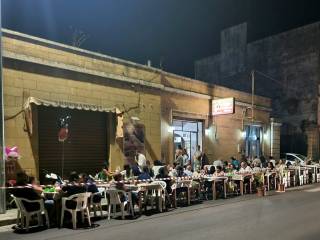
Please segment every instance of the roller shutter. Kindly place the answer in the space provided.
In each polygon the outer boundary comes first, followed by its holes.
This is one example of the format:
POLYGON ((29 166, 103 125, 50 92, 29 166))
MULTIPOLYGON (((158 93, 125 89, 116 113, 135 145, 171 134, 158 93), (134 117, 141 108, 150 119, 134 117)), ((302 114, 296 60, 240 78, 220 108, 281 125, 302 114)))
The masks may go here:
POLYGON ((106 161, 108 156, 107 135, 107 113, 88 111, 67 109, 56 107, 51 107, 39 106, 38 109, 39 158, 39 175, 42 176, 43 169, 56 173, 61 175, 62 167, 62 154, 63 144, 58 141, 58 119, 67 115, 71 116, 69 128, 69 138, 64 144, 64 175, 68 176, 71 171, 83 172, 90 174, 95 174, 103 165, 106 161))

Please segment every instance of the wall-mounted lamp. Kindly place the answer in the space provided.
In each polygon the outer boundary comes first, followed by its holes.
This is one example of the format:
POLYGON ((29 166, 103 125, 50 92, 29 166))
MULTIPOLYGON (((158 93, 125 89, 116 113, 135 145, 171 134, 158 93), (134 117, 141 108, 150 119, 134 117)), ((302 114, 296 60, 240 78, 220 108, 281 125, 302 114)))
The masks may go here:
POLYGON ((241 131, 240 135, 241 133, 241 138, 245 139, 246 137, 246 131, 241 131))
POLYGON ((169 126, 168 129, 168 133, 173 133, 174 129, 174 127, 173 126, 169 126))
POLYGON ((207 135, 207 137, 210 133, 210 128, 206 128, 208 129, 205 129, 205 135, 207 135))

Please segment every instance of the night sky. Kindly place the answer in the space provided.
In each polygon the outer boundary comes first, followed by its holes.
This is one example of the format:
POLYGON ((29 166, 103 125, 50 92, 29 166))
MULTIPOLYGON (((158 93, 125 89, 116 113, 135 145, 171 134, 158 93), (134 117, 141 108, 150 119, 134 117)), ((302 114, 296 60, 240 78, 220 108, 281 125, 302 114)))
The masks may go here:
POLYGON ((252 41, 290 29, 320 20, 320 0, 314 0, 181 0, 2 0, 2 15, 3 27, 67 44, 71 44, 73 29, 83 30, 89 38, 80 47, 94 51, 144 64, 150 59, 153 66, 158 67, 162 58, 164 70, 186 76, 193 77, 194 73, 194 61, 214 54, 219 52, 220 36, 220 30, 247 21, 248 25, 248 40, 252 41))

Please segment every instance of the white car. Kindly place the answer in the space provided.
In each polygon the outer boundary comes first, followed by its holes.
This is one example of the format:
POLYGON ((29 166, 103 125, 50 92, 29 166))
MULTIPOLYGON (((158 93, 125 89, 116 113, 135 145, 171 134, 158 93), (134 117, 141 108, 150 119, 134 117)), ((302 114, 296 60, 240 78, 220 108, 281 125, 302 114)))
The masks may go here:
POLYGON ((281 154, 281 159, 284 159, 287 166, 288 165, 299 165, 303 166, 306 165, 307 161, 308 160, 306 156, 300 154, 292 153, 283 153, 285 154, 281 154))

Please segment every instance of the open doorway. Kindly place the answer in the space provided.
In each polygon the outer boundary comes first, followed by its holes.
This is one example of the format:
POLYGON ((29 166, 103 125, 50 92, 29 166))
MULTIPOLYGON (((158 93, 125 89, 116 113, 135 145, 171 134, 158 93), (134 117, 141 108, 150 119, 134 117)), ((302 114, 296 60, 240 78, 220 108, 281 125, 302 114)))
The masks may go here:
POLYGON ((245 128, 245 152, 246 156, 250 158, 254 158, 256 156, 260 157, 263 153, 262 152, 261 144, 262 134, 262 127, 257 125, 246 125, 245 128))
POLYGON ((173 125, 174 131, 173 130, 174 142, 174 150, 175 150, 180 146, 186 149, 189 156, 190 161, 192 157, 197 149, 197 145, 201 145, 200 146, 202 150, 203 127, 203 121, 191 120, 174 119, 173 121, 173 125))

